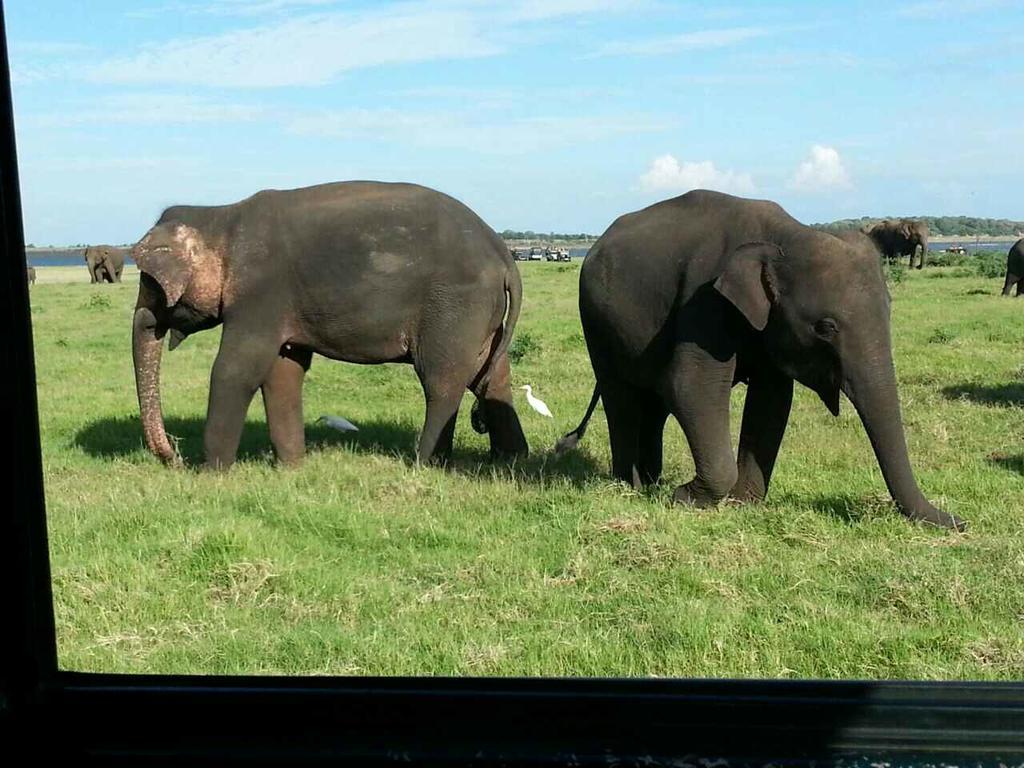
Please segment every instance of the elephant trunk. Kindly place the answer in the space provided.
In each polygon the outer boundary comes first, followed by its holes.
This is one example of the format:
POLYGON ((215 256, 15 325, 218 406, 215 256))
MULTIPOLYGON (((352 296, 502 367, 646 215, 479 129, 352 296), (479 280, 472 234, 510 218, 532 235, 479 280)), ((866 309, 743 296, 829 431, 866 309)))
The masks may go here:
POLYGON ((159 374, 163 343, 163 333, 158 333, 158 323, 153 311, 143 305, 136 309, 133 324, 133 358, 138 398, 145 439, 148 449, 166 463, 174 465, 180 464, 181 460, 166 434, 161 406, 159 374))
POLYGON ((876 350, 872 364, 864 372, 844 377, 843 389, 855 407, 866 430, 890 494, 903 513, 909 518, 940 526, 962 530, 967 526, 964 522, 933 506, 923 495, 916 482, 911 469, 901 416, 894 369, 887 350, 876 350))

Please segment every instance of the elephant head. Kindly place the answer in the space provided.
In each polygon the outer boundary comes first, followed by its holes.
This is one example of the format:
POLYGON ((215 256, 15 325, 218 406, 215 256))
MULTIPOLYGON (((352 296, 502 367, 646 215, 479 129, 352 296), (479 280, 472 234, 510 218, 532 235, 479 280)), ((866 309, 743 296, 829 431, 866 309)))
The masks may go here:
POLYGON ((877 254, 828 234, 803 232, 778 243, 749 243, 737 249, 727 268, 713 286, 734 305, 760 335, 764 351, 780 370, 816 392, 832 413, 838 416, 841 391, 851 400, 865 428, 892 497, 909 517, 948 527, 963 527, 962 522, 933 506, 922 494, 913 476, 904 435, 891 348, 889 296, 877 254))
POLYGON ((133 323, 133 356, 138 397, 146 443, 150 450, 166 462, 175 463, 179 460, 166 435, 161 408, 159 378, 163 337, 170 330, 172 351, 188 333, 217 325, 221 320, 225 270, 223 255, 220 250, 207 242, 197 229, 178 222, 167 222, 156 225, 133 247, 131 255, 140 270, 140 286, 133 323))

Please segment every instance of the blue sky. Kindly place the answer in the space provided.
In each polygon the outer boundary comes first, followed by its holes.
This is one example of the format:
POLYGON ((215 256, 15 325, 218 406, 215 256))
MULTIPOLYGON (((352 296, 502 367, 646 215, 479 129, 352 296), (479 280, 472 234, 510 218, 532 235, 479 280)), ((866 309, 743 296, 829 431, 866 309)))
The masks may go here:
POLYGON ((700 3, 634 0, 438 0, 387 3, 321 0, 7 0, 6 8, 27 241, 43 244, 135 241, 167 205, 231 203, 256 191, 355 178, 416 181, 461 198, 494 228, 602 232, 617 215, 699 186, 775 200, 807 222, 865 215, 973 215, 1024 219, 1024 57, 1019 56, 1024 4, 1007 0, 918 0, 847 3, 816 2, 700 3))

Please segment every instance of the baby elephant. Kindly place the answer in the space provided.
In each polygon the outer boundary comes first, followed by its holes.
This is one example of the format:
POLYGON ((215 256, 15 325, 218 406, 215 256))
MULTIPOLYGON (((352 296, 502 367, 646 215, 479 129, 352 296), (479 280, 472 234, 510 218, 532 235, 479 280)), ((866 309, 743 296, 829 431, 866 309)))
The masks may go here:
POLYGON ((581 426, 560 441, 562 450, 579 441, 599 397, 605 403, 614 475, 637 486, 658 481, 662 468, 663 428, 669 413, 681 424, 693 456, 697 476, 675 490, 675 501, 700 506, 713 504, 728 496, 750 502, 764 499, 790 413, 794 380, 815 391, 833 414, 839 413, 841 391, 848 397, 861 417, 892 498, 909 518, 960 529, 964 523, 933 506, 920 492, 912 473, 903 430, 890 341, 890 302, 877 253, 800 224, 775 203, 698 190, 619 218, 590 249, 581 270, 579 303, 584 335, 598 384, 581 426), (739 382, 748 384, 737 457, 730 436, 730 390, 739 382))
POLYGON ((426 396, 426 418, 417 449, 420 461, 450 454, 459 404, 467 387, 480 401, 479 429, 489 431, 492 455, 526 455, 527 445, 512 403, 508 349, 522 302, 520 275, 503 241, 465 205, 439 192, 416 185, 355 181, 288 190, 264 190, 240 202, 220 207, 177 206, 167 209, 132 251, 141 273, 133 330, 134 367, 145 440, 149 449, 168 463, 179 460, 165 433, 160 401, 159 374, 163 336, 170 333, 170 350, 188 335, 223 323, 223 335, 212 373, 204 440, 207 466, 223 469, 234 462, 247 409, 256 390, 261 388, 271 440, 279 460, 293 463, 305 454, 301 388, 313 353, 358 364, 401 362, 413 364, 426 396))
POLYGON ((1024 297, 1024 238, 1020 238, 1008 251, 1006 276, 1002 292, 1002 296, 1011 296, 1011 290, 1016 286, 1016 297, 1024 297))

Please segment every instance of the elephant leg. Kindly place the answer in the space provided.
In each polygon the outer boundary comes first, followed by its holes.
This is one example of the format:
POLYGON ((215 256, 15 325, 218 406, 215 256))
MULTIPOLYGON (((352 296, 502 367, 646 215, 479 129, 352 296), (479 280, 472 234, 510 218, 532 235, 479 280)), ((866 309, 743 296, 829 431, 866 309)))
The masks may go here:
POLYGON ((767 493, 772 472, 789 418, 793 393, 793 380, 778 371, 764 372, 750 380, 745 401, 737 458, 738 477, 730 496, 738 500, 752 502, 763 500, 767 493))
POLYGON ((304 458, 305 449, 302 394, 304 377, 310 366, 312 353, 307 350, 300 350, 290 347, 283 348, 261 386, 270 438, 279 462, 283 464, 297 464, 304 458))
POLYGON ((97 269, 94 265, 89 267, 90 279, 90 284, 96 284, 99 280, 97 274, 97 269))
POLYGON ((612 473, 617 479, 627 482, 638 490, 642 485, 639 464, 639 449, 641 402, 643 391, 613 377, 599 377, 599 385, 608 427, 612 459, 612 473))
POLYGON ((461 386, 456 392, 451 392, 447 387, 425 384, 426 414, 424 426, 420 436, 417 453, 417 462, 424 463, 434 460, 444 462, 450 458, 453 448, 454 433, 460 404, 463 395, 461 386))
POLYGON ((479 399, 490 442, 491 457, 516 456, 527 456, 528 446, 517 414, 514 407, 510 376, 510 366, 507 356, 503 354, 495 363, 490 379, 483 388, 470 388, 479 399))
POLYGON ((278 357, 279 343, 273 338, 267 338, 244 331, 233 331, 225 327, 219 351, 212 370, 207 417, 204 435, 204 441, 207 469, 227 469, 235 461, 248 407, 256 391, 267 378, 278 357))
POLYGON ((641 402, 638 442, 638 469, 640 482, 644 485, 652 485, 659 481, 663 465, 663 449, 664 427, 668 415, 668 411, 658 393, 652 392, 641 402))
POLYGON ((735 458, 732 451, 729 427, 729 402, 735 369, 735 358, 720 359, 694 344, 683 344, 678 348, 670 370, 669 399, 672 413, 681 425, 691 450, 695 466, 695 477, 690 482, 678 487, 674 494, 674 501, 700 507, 713 505, 728 495, 736 483, 738 472, 735 458))
POLYGON ((417 458, 421 464, 436 459, 445 462, 452 454, 454 434, 459 408, 464 393, 473 375, 475 368, 472 361, 456 362, 439 346, 427 343, 423 345, 425 354, 423 359, 416 360, 414 364, 424 390, 426 405, 425 423, 419 438, 417 458), (431 348, 435 350, 433 354, 429 352, 431 348))
POLYGON ((1022 290, 1024 290, 1024 277, 1008 271, 1004 284, 1002 295, 1009 297, 1014 286, 1017 288, 1017 296, 1021 295, 1022 290))

